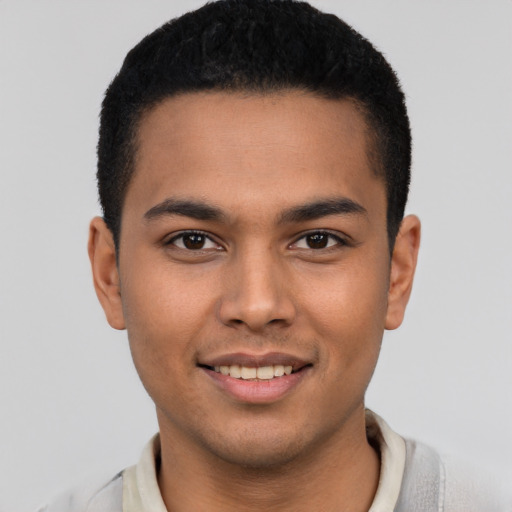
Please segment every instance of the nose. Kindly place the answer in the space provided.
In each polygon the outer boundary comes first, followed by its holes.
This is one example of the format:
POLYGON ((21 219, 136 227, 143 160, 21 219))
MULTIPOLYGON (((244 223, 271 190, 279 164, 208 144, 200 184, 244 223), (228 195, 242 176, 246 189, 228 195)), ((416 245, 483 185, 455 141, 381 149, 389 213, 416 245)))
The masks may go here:
POLYGON ((223 324, 233 327, 240 327, 244 326, 249 330, 255 332, 265 330, 269 325, 280 326, 289 326, 295 320, 296 312, 292 296, 291 283, 286 278, 286 272, 279 260, 279 256, 273 255, 271 250, 261 250, 258 252, 250 251, 235 258, 226 270, 221 299, 218 311, 220 320, 223 324))

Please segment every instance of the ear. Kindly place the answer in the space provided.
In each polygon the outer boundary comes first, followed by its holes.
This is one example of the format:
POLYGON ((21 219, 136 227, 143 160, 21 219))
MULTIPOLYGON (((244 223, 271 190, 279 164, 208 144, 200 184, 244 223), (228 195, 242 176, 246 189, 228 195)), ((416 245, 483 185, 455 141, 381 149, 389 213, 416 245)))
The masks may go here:
POLYGON ((414 275, 416 267, 419 247, 420 243, 421 225, 419 219, 413 215, 409 215, 403 219, 396 239, 391 261, 390 281, 388 293, 388 302, 385 326, 386 329, 391 330, 398 328, 401 324, 403 320, 406 307, 411 293, 414 275))
POLYGON ((88 252, 92 269, 94 285, 96 293, 105 313, 107 320, 112 327, 120 330, 125 328, 125 324, 122 306, 119 276, 116 258, 116 252, 112 234, 102 218, 96 217, 91 221, 89 231, 88 252))

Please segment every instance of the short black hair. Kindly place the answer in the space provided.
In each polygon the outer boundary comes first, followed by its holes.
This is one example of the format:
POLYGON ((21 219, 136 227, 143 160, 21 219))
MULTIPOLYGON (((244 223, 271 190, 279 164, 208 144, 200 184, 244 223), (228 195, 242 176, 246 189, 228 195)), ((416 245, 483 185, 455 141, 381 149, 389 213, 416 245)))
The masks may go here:
POLYGON ((363 113, 369 129, 369 155, 373 170, 385 182, 387 201, 387 230, 391 251, 403 217, 410 182, 411 136, 404 95, 394 72, 381 53, 367 40, 335 15, 323 13, 304 2, 292 0, 219 0, 170 21, 147 36, 127 54, 121 69, 108 88, 102 105, 98 149, 98 189, 105 222, 111 231, 117 248, 119 244, 123 203, 135 166, 138 127, 142 114, 167 98, 182 93, 213 91, 267 93, 290 90, 303 90, 325 98, 353 100, 363 113))

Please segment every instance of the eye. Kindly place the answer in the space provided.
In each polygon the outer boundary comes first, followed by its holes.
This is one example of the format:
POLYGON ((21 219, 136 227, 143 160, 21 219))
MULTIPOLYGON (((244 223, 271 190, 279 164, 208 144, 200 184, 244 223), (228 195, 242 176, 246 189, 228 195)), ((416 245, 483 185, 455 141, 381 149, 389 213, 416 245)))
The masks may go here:
POLYGON ((183 232, 175 236, 168 241, 166 245, 174 245, 174 246, 184 250, 196 251, 203 250, 218 250, 222 248, 203 232, 189 231, 191 232, 183 232))
POLYGON ((342 238, 327 232, 318 231, 318 232, 309 233, 303 236, 294 243, 292 244, 294 248, 303 249, 315 249, 313 250, 325 249, 339 245, 346 245, 346 242, 342 238))

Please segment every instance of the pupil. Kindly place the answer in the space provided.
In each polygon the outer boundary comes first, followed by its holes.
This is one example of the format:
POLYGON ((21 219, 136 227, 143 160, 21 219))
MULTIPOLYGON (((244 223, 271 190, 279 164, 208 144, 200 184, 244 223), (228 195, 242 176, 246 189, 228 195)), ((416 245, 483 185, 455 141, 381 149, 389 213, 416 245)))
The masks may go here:
POLYGON ((318 233, 316 234, 308 235, 307 240, 307 242, 310 248, 317 249, 325 248, 327 245, 328 239, 328 235, 324 234, 318 233))
POLYGON ((191 234, 184 236, 183 242, 186 248, 191 249, 201 249, 204 245, 205 239, 204 235, 198 234, 191 234))

